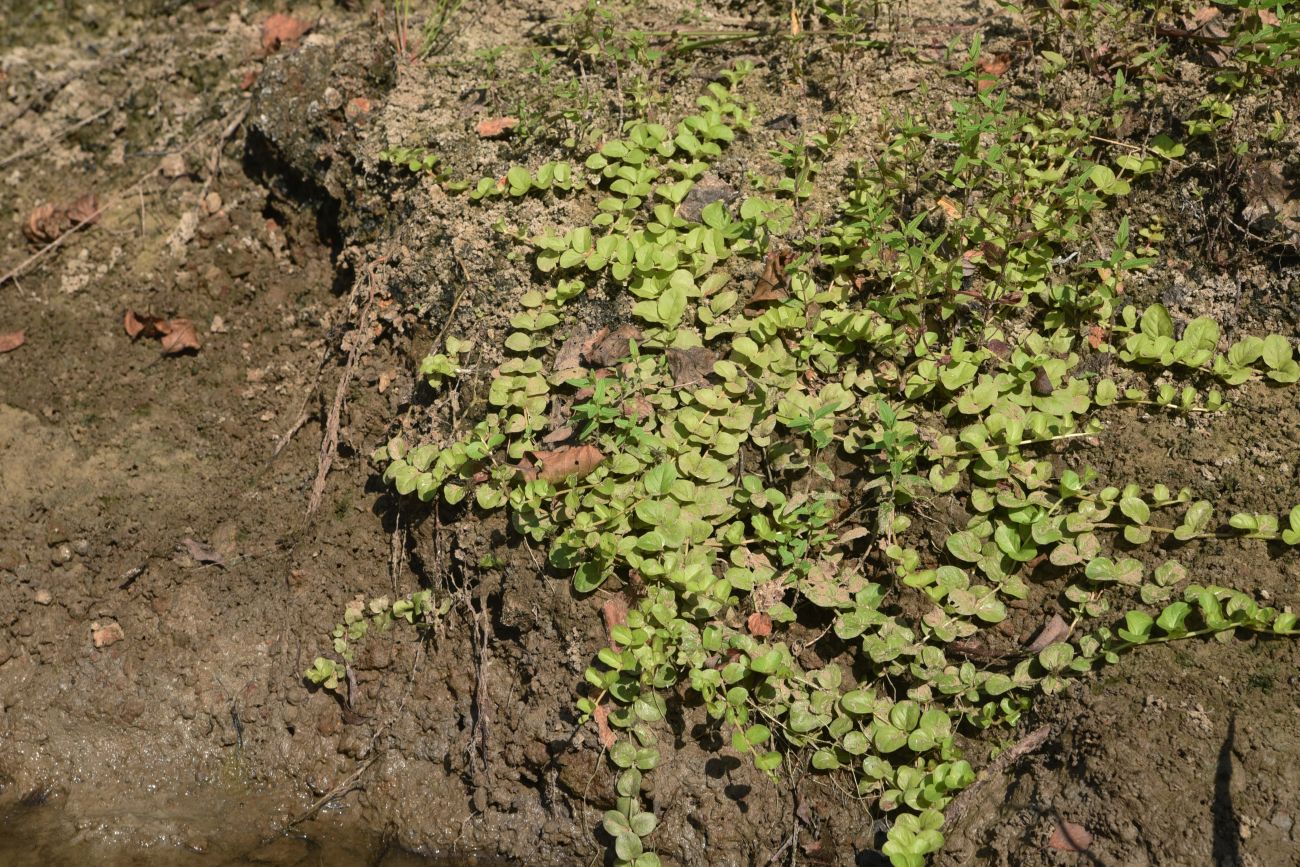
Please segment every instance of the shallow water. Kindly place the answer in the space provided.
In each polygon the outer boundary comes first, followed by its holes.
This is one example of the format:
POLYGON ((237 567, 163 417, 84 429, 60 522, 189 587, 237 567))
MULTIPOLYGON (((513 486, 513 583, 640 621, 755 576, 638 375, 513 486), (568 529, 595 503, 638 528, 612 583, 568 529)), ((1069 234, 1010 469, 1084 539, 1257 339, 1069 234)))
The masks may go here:
POLYGON ((118 816, 110 814, 73 819, 58 804, 16 805, 0 808, 0 866, 7 867, 246 867, 451 867, 498 867, 505 862, 466 854, 430 856, 404 850, 380 834, 323 821, 311 823, 307 830, 249 844, 235 828, 223 828, 222 816, 209 813, 203 817, 168 815, 155 817, 156 832, 147 843, 140 843, 140 832, 149 819, 136 813, 118 816), (133 831, 128 835, 118 835, 114 830, 118 818, 133 831))

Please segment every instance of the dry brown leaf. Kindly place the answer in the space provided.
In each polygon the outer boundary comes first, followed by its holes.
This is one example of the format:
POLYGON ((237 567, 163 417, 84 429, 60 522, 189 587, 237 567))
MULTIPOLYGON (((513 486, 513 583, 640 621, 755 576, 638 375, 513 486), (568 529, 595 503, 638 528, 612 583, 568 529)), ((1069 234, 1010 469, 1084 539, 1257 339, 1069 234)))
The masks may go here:
POLYGON ((474 128, 476 133, 482 138, 492 139, 504 136, 516 127, 519 122, 517 118, 508 116, 483 119, 474 128))
POLYGON ((214 564, 225 567, 225 558, 210 546, 202 543, 190 537, 186 537, 181 541, 181 545, 189 555, 197 562, 201 564, 214 564))
POLYGON ((192 321, 186 318, 174 318, 161 324, 167 329, 161 339, 161 347, 164 355, 174 355, 183 353, 187 351, 197 351, 201 346, 196 329, 192 321))
POLYGON ((284 13, 274 13, 262 24, 261 45, 264 54, 270 54, 282 48, 294 49, 299 42, 313 27, 313 23, 284 13))
POLYGON ((569 439, 574 433, 574 429, 566 425, 555 429, 542 438, 542 442, 548 445, 552 445, 569 439))
POLYGON ((622 413, 625 417, 640 421, 644 420, 652 415, 654 411, 652 404, 645 398, 639 395, 636 395, 631 398, 623 402, 620 408, 622 413))
POLYGON ((170 355, 180 354, 192 350, 198 350, 201 346, 196 327, 190 319, 182 317, 166 320, 156 316, 138 313, 128 308, 124 314, 123 324, 125 332, 134 340, 143 337, 153 339, 160 339, 163 354, 170 355))
POLYGON ((1036 372, 1031 382, 1031 390, 1034 395, 1044 397, 1052 395, 1054 390, 1051 380, 1045 368, 1040 367, 1036 372))
POLYGON ((128 308, 124 314, 124 328, 129 337, 134 340, 140 337, 158 338, 167 333, 160 327, 164 320, 159 317, 146 314, 139 314, 128 308))
POLYGON ((669 348, 665 353, 670 372, 677 387, 683 387, 703 383, 712 372, 718 355, 705 347, 695 347, 690 349, 681 349, 669 348))
POLYGON ((1011 64, 1011 55, 1006 53, 1002 53, 995 56, 982 58, 977 64, 977 69, 981 74, 976 83, 977 91, 983 92, 997 85, 997 79, 1009 69, 1011 64))
POLYGON ((608 722, 609 708, 603 705, 597 705, 593 712, 593 718, 596 724, 599 738, 601 745, 606 749, 611 749, 617 741, 617 739, 608 722))
POLYGON ((0 333, 0 353, 6 353, 14 350, 26 343, 25 332, 21 330, 13 332, 0 333))
POLYGON ((573 334, 566 339, 557 352, 552 366, 553 372, 561 372, 581 369, 585 342, 586 338, 577 334, 573 334))
POLYGON ((533 457, 542 465, 538 477, 551 483, 559 483, 571 476, 583 477, 590 473, 605 459, 605 455, 595 446, 585 444, 554 450, 533 452, 533 457))
POLYGON ((60 204, 47 202, 36 207, 28 215, 23 225, 23 232, 30 243, 43 245, 51 243, 68 231, 89 226, 98 221, 100 213, 97 197, 92 192, 66 203, 60 204))
POLYGON ((80 226, 90 225, 98 221, 100 212, 97 196, 93 193, 88 193, 74 200, 65 207, 65 215, 70 228, 80 226))
POLYGON ((32 244, 45 244, 54 240, 61 233, 63 221, 55 204, 51 203, 40 204, 30 212, 23 226, 23 233, 32 244))
POLYGON ((1275 27, 1281 26, 1281 19, 1273 12, 1264 8, 1253 10, 1255 14, 1264 25, 1275 27))
POLYGON ((1101 325, 1094 325, 1090 328, 1087 341, 1091 348, 1095 350, 1101 346, 1106 336, 1106 331, 1101 325))
POLYGON ((714 175, 706 174, 700 178, 690 190, 677 209, 678 215, 689 222, 701 222, 703 208, 716 201, 728 205, 739 196, 739 192, 733 187, 714 175))
POLYGON ((1187 22, 1191 29, 1195 29, 1219 17, 1221 13, 1219 9, 1212 5, 1207 5, 1197 10, 1187 22))
POLYGON ((768 614, 761 612, 753 612, 747 619, 747 629, 752 636, 760 638, 772 635, 772 619, 768 614))
POLYGON ((768 253, 762 273, 756 281, 755 290, 745 305, 745 312, 755 312, 768 302, 784 300, 787 296, 786 289, 786 268, 795 256, 792 250, 773 250, 768 253))
POLYGON ((640 342, 643 337, 642 332, 635 325, 623 324, 612 330, 603 328, 588 337, 582 344, 582 356, 592 367, 606 367, 626 357, 630 351, 630 342, 635 341, 640 342))
POLYGON ((1047 647, 1067 637, 1070 631, 1068 626, 1059 615, 1053 615, 1038 633, 1034 639, 1024 648, 1027 653, 1036 654, 1047 647))
POLYGON ((1061 851, 1072 852, 1083 852, 1088 850, 1093 840, 1092 834, 1080 824, 1061 819, 1053 830, 1047 844, 1049 848, 1061 851))
POLYGON ((620 593, 612 596, 603 603, 601 610, 607 635, 614 650, 621 651, 621 647, 613 641, 612 630, 617 626, 625 624, 628 611, 628 605, 624 596, 620 593))

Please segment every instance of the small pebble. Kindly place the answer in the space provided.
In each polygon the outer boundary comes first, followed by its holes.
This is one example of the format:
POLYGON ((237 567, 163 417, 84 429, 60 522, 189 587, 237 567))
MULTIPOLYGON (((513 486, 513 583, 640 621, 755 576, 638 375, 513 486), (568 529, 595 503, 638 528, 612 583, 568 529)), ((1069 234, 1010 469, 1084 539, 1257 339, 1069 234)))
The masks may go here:
POLYGON ((73 550, 67 543, 60 544, 51 551, 51 562, 56 565, 62 565, 67 563, 73 558, 73 550))
POLYGON ((51 604, 52 600, 52 594, 47 589, 40 589, 35 594, 34 601, 38 604, 45 606, 51 604))
POLYGON ((342 107, 343 103, 343 95, 335 88, 331 86, 326 88, 322 96, 322 100, 326 108, 331 111, 335 111, 342 107))
POLYGON ((348 121, 355 122, 365 117, 371 110, 371 104, 369 100, 363 97, 358 97, 349 101, 345 111, 345 116, 348 121))
POLYGON ((161 159, 159 166, 163 176, 170 179, 174 179, 188 174, 184 158, 181 154, 168 154, 161 159))
POLYGON ((90 549, 90 543, 88 539, 80 538, 73 542, 73 549, 78 554, 84 555, 88 553, 90 549))
POLYGON ((70 535, 64 526, 58 523, 54 523, 48 527, 46 535, 46 542, 48 546, 52 547, 69 540, 70 535))
POLYGON ((104 648, 124 639, 124 631, 118 623, 111 621, 104 625, 97 621, 91 624, 93 646, 97 648, 104 648))

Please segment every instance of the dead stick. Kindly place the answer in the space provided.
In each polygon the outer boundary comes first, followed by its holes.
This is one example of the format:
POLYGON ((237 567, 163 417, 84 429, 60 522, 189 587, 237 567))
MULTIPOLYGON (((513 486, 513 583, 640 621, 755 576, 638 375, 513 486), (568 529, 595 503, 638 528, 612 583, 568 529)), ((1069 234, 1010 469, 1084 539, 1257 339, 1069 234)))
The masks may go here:
POLYGON ((308 516, 314 514, 319 506, 332 463, 337 452, 340 418, 350 383, 357 361, 370 340, 364 336, 364 330, 369 328, 369 315, 375 292, 373 269, 382 259, 371 264, 367 269, 367 287, 369 291, 366 303, 361 313, 357 339, 350 350, 337 386, 334 399, 326 421, 326 429, 322 440, 318 457, 318 470, 307 509, 308 516))
POLYGON ((981 771, 975 782, 961 792, 946 808, 943 830, 947 831, 956 825, 973 804, 976 796, 987 784, 1002 776, 1010 765, 1020 758, 1039 749, 1048 739, 1051 729, 1048 724, 1034 730, 1000 755, 981 771))

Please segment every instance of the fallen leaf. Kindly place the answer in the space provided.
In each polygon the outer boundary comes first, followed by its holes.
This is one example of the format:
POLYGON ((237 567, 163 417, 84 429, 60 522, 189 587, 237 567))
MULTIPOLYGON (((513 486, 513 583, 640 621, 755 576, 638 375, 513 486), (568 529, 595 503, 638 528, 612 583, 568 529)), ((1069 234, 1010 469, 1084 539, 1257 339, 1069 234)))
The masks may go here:
POLYGON ((669 369, 673 377, 674 383, 679 388, 704 382, 712 371, 718 355, 705 347, 695 347, 690 349, 681 349, 669 348, 665 353, 669 369))
POLYGON ((582 360, 584 352, 584 345, 586 338, 577 334, 573 334, 566 339, 557 352, 552 365, 552 372, 577 371, 582 369, 582 360))
POLYGON ((137 313, 128 308, 124 314, 124 331, 134 340, 143 337, 161 340, 162 354, 169 355, 180 354, 190 350, 198 350, 201 346, 195 325, 188 318, 180 317, 168 320, 153 315, 137 313))
POLYGON ((254 84, 257 80, 259 73, 257 70, 250 70, 244 74, 239 84, 239 89, 242 91, 248 91, 254 84))
POLYGON ((181 547, 197 562, 201 564, 214 564, 224 567, 225 563, 224 557, 211 547, 189 537, 185 537, 181 542, 181 547))
POLYGON ((1081 825, 1062 819, 1055 827, 1047 844, 1049 848, 1069 852, 1083 852, 1088 850, 1093 840, 1092 834, 1081 825))
POLYGON ((282 13, 274 13, 262 24, 261 43, 263 54, 270 54, 282 48, 295 48, 303 36, 309 32, 313 26, 311 22, 282 13))
POLYGON ((644 336, 638 327, 628 324, 623 324, 614 329, 602 328, 587 338, 582 347, 582 356, 592 367, 606 367, 626 357, 630 352, 630 342, 635 341, 640 342, 644 336))
POLYGON ((599 741, 605 749, 611 749, 617 741, 617 739, 608 722, 609 708, 603 705, 597 705, 593 712, 593 718, 596 723, 599 741))
POLYGON ((201 346, 196 329, 192 321, 186 318, 175 318, 162 323, 167 329, 161 340, 161 347, 164 355, 177 355, 191 350, 197 351, 201 346))
POLYGON ((1258 17, 1262 24, 1273 27, 1281 27, 1281 20, 1273 11, 1263 8, 1253 10, 1256 17, 1258 17))
POLYGON ((32 244, 47 244, 56 239, 64 229, 64 221, 61 213, 54 203, 44 203, 33 209, 29 214, 23 225, 23 233, 32 244))
POLYGON ((159 327, 162 322, 162 318, 146 314, 138 314, 128 308, 124 315, 124 328, 129 337, 134 340, 140 337, 158 338, 167 333, 159 327))
POLYGON ((68 228, 89 225, 97 222, 100 212, 97 196, 93 193, 89 193, 74 200, 65 207, 66 220, 72 225, 68 228))
POLYGON ((1198 9, 1192 16, 1188 23, 1194 29, 1203 25, 1219 17, 1221 13, 1219 9, 1211 4, 1198 9))
POLYGON ((0 353, 6 353, 14 350, 26 343, 25 332, 21 330, 16 332, 0 333, 0 353))
POLYGON ((981 73, 976 82, 976 88, 978 92, 983 92, 997 85, 997 79, 1011 67, 1011 56, 1007 52, 995 56, 982 58, 977 64, 977 69, 981 73))
POLYGON ((566 425, 555 429, 550 432, 542 438, 542 442, 548 445, 553 445, 564 441, 570 438, 574 433, 574 429, 566 425))
POLYGON ((706 174, 695 183, 677 209, 678 215, 689 222, 701 222, 703 208, 716 201, 721 201, 724 205, 728 205, 739 196, 738 190, 715 176, 706 174))
POLYGON ((1006 342, 996 339, 992 339, 987 342, 986 346, 994 355, 1003 360, 1009 359, 1012 351, 1010 346, 1006 342))
POLYGON ((1065 638, 1069 633, 1069 627, 1059 615, 1053 615, 1029 644, 1025 647, 1025 651, 1030 654, 1036 654, 1047 647, 1065 638))
POLYGON ((794 258, 793 250, 773 250, 768 253, 764 266, 764 270, 755 283, 755 290, 745 305, 746 312, 756 312, 764 303, 783 300, 787 297, 785 269, 794 258))
POLYGON ((941 196, 937 201, 938 206, 942 209, 947 217, 953 220, 958 219, 961 215, 962 210, 959 204, 947 196, 941 196))
POLYGON ((1051 380, 1045 368, 1041 367, 1036 371, 1031 383, 1031 390, 1034 395, 1044 397, 1052 395, 1054 390, 1051 380))
POLYGON ((508 116, 483 119, 474 128, 476 133, 482 138, 492 139, 504 136, 517 126, 519 122, 517 118, 508 116))
POLYGON ((641 421, 652 415, 654 411, 653 407, 647 399, 639 395, 636 395, 631 398, 623 402, 620 408, 622 413, 625 417, 641 421))
POLYGON ((601 611, 607 635, 614 650, 621 651, 621 647, 613 640, 612 631, 616 626, 623 625, 626 621, 628 610, 627 601, 621 593, 613 595, 602 604, 601 611))
POLYGON ((532 454, 541 465, 539 479, 558 484, 571 476, 583 477, 590 473, 605 459, 605 455, 593 445, 578 445, 550 451, 536 451, 532 454))
POLYGON ((1094 350, 1099 349, 1103 342, 1106 334, 1105 329, 1099 325, 1094 325, 1090 328, 1087 340, 1089 346, 1094 350))
POLYGON ((747 628, 750 634, 755 637, 766 637, 772 635, 772 620, 770 616, 762 612, 753 612, 747 619, 747 628))

